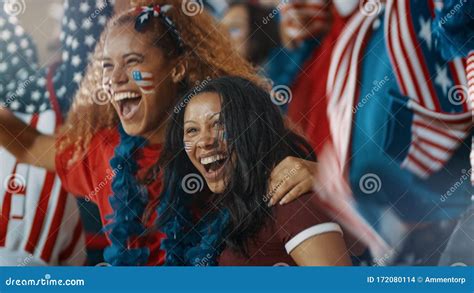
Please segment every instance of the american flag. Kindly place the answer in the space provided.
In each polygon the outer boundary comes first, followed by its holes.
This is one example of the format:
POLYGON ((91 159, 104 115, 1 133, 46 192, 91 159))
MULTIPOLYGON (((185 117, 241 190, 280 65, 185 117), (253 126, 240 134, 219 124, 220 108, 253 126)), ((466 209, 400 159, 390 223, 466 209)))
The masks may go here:
MULTIPOLYGON (((445 63, 435 48, 431 36, 431 22, 434 15, 434 0, 428 1, 424 10, 422 5, 406 0, 397 1, 389 0, 385 7, 384 16, 385 42, 395 75, 402 95, 408 98, 408 107, 413 113, 411 142, 408 153, 401 166, 421 178, 426 178, 443 167, 469 133, 472 121, 467 103, 455 103, 447 99, 452 88, 467 86, 465 60, 458 58, 445 63)), ((327 87, 328 101, 328 116, 330 121, 331 131, 342 170, 347 167, 353 117, 353 108, 358 97, 360 62, 366 41, 370 35, 372 26, 378 18, 377 14, 365 14, 360 9, 351 18, 339 39, 333 52, 327 87)))
MULTIPOLYGON (((49 94, 46 90, 47 77, 51 70, 46 67, 40 67, 36 55, 36 45, 19 24, 16 17, 8 15, 4 10, 0 8, 0 103, 15 112, 31 114, 42 112, 53 109, 49 99, 49 94)), ((73 1, 65 0, 60 38, 61 48, 61 62, 52 75, 53 87, 57 96, 63 117, 67 113, 80 83, 92 52, 104 28, 108 18, 112 16, 114 5, 108 0, 95 0, 73 1)))

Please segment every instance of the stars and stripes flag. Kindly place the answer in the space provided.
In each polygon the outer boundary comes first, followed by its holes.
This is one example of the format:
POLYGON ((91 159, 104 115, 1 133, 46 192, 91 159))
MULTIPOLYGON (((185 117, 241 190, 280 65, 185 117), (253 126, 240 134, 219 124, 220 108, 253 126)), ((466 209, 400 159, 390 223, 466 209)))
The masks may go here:
MULTIPOLYGON (((408 107, 413 113, 413 122, 411 126, 411 143, 407 154, 401 166, 421 178, 426 178, 443 167, 469 133, 472 123, 472 118, 465 99, 457 100, 451 97, 453 90, 467 86, 465 60, 458 58, 446 63, 435 48, 431 36, 431 22, 434 17, 434 0, 427 1, 427 7, 408 0, 395 1, 388 0, 383 11, 386 48, 402 95, 408 97, 408 107)), ((348 156, 353 118, 353 106, 358 98, 360 65, 366 43, 371 34, 373 22, 380 16, 376 14, 368 14, 359 9, 349 20, 336 45, 332 57, 327 86, 328 104, 328 114, 332 136, 338 157, 341 170, 348 170, 348 156)))

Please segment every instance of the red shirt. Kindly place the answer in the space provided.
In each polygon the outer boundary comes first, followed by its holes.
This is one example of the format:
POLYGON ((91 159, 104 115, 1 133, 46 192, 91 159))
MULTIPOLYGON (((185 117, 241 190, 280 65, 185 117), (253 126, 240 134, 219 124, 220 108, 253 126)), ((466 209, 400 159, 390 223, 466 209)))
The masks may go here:
MULTIPOLYGON (((70 164, 74 149, 73 146, 56 155, 56 170, 62 181, 64 188, 70 192, 79 196, 84 196, 97 204, 100 211, 101 220, 104 226, 111 222, 104 218, 114 212, 108 198, 113 195, 111 186, 114 175, 120 170, 113 170, 110 165, 109 161, 113 158, 115 147, 120 143, 120 136, 117 129, 105 129, 95 134, 84 156, 70 164)), ((139 166, 137 177, 142 180, 150 168, 156 164, 159 158, 161 149, 161 145, 148 145, 140 150, 134 158, 139 166)), ((148 265, 163 265, 165 252, 160 249, 161 240, 166 236, 163 233, 156 231, 147 235, 146 239, 140 239, 136 246, 148 246, 150 253, 148 265)), ((159 178, 147 186, 150 200, 157 197, 161 190, 161 179, 159 178)), ((146 225, 151 228, 156 218, 156 211, 146 225)))
POLYGON ((314 236, 330 232, 338 232, 342 234, 342 230, 338 224, 332 222, 329 218, 318 206, 317 194, 312 193, 307 193, 294 201, 284 205, 277 205, 272 208, 272 214, 266 223, 252 239, 248 241, 248 257, 243 255, 228 248, 223 251, 218 261, 220 266, 295 266, 296 264, 290 256, 290 252, 304 241, 314 236))

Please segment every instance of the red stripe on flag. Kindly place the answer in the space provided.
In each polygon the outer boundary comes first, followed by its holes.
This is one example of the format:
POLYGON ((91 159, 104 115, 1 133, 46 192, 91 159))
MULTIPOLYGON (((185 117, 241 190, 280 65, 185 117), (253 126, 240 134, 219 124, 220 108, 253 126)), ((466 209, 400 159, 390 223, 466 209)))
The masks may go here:
POLYGON ((63 189, 61 188, 57 205, 49 231, 45 245, 41 254, 41 258, 45 261, 49 263, 51 258, 52 253, 54 248, 63 218, 68 193, 63 189))
POLYGON ((58 259, 60 262, 66 260, 70 257, 74 250, 74 249, 78 243, 78 242, 83 231, 83 227, 82 222, 80 218, 79 217, 75 228, 74 229, 73 235, 71 240, 68 246, 59 254, 58 259))
POLYGON ((47 171, 46 177, 43 184, 43 188, 41 192, 32 227, 28 240, 25 246, 25 250, 33 254, 39 239, 40 234, 42 229, 45 218, 46 212, 48 208, 49 201, 55 178, 55 174, 47 171))
MULTIPOLYGON (((437 111, 441 111, 441 109, 437 95, 432 82, 431 81, 430 74, 427 68, 423 52, 420 45, 415 46, 414 44, 416 44, 415 40, 417 40, 416 35, 412 22, 409 21, 407 24, 409 31, 411 35, 411 39, 407 40, 413 43, 418 59, 420 61, 420 65, 423 72, 424 78, 428 87, 430 94, 429 98, 431 99, 437 111)), ((405 0, 406 6, 408 13, 408 19, 413 19, 409 0, 405 0)), ((426 98, 428 93, 421 93, 424 95, 420 95, 420 98, 426 98)))
MULTIPOLYGON (((7 233, 11 207, 12 197, 12 193, 11 193, 9 188, 7 188, 3 199, 2 208, 0 216, 0 247, 4 247, 5 246, 7 233)), ((16 164, 13 171, 13 175, 16 171, 16 169, 17 165, 16 164)))

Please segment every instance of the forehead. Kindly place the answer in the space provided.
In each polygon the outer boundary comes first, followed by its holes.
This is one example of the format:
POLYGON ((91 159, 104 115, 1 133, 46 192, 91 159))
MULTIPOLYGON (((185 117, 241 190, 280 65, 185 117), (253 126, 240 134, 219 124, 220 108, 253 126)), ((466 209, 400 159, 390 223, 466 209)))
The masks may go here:
POLYGON ((220 96, 216 93, 201 93, 191 99, 185 109, 184 117, 185 121, 190 119, 195 120, 209 119, 211 117, 216 113, 219 113, 221 110, 221 101, 220 96))
POLYGON ((145 52, 153 47, 151 39, 151 34, 147 33, 139 33, 129 26, 125 24, 121 25, 117 25, 112 27, 107 34, 105 41, 104 48, 104 54, 108 56, 119 55, 130 52, 130 51, 145 52))

